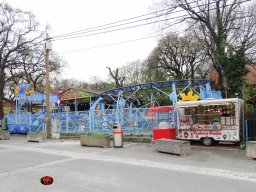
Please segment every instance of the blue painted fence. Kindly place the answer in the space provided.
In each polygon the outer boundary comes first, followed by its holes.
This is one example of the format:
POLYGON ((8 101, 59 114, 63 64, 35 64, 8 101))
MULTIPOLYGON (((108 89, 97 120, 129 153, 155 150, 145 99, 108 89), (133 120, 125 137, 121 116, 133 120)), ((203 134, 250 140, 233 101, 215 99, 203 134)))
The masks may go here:
MULTIPOLYGON (((68 133, 79 134, 81 133, 92 132, 111 133, 114 122, 119 122, 122 126, 124 134, 152 134, 153 123, 155 128, 162 121, 166 121, 175 126, 173 113, 171 110, 168 115, 167 113, 153 114, 149 108, 125 108, 121 111, 116 109, 109 109, 103 112, 100 110, 93 110, 77 112, 71 112, 53 113, 49 115, 51 120, 55 118, 59 119, 59 124, 61 133, 68 133)), ((46 120, 44 112, 33 113, 25 113, 9 114, 6 116, 7 120, 7 127, 11 134, 12 133, 25 134, 29 132, 45 132, 45 128, 46 120)))

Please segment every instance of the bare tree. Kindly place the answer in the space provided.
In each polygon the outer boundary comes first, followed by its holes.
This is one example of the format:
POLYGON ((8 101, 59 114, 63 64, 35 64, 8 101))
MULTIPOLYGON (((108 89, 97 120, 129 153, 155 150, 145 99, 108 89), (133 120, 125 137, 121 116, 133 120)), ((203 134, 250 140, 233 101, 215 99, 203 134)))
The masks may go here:
POLYGON ((232 35, 231 33, 228 43, 230 52, 231 51, 236 51, 242 48, 246 49, 245 50, 245 54, 246 58, 250 64, 256 64, 256 10, 256 3, 252 4, 250 4, 246 6, 241 8, 241 12, 239 12, 240 16, 240 19, 236 20, 236 24, 235 27, 237 30, 232 31, 232 35))
MULTIPOLYGON (((245 8, 242 4, 247 5, 244 0, 208 0, 204 1, 196 0, 198 1, 190 0, 163 0, 163 5, 171 9, 171 13, 175 11, 180 10, 187 14, 181 18, 180 22, 187 22, 188 26, 188 30, 192 30, 199 40, 204 43, 208 55, 211 59, 213 66, 219 75, 219 79, 218 83, 220 88, 223 87, 223 79, 225 74, 229 73, 230 61, 234 62, 234 58, 238 58, 237 55, 252 55, 253 47, 255 44, 255 27, 256 29, 255 21, 255 9, 249 7, 245 8), (241 54, 241 50, 245 52, 245 54, 241 54)), ((243 75, 247 72, 242 65, 243 72, 236 75, 242 80, 239 74, 243 75)), ((233 83, 230 80, 229 83, 233 83)))
POLYGON ((111 70, 111 69, 110 67, 106 67, 109 71, 110 76, 114 79, 116 87, 118 88, 119 87, 123 87, 124 82, 125 78, 125 76, 120 76, 118 67, 116 70, 111 70))
MULTIPOLYGON (((46 76, 45 67, 46 69, 45 62, 45 56, 44 45, 39 45, 41 46, 37 48, 39 49, 28 50, 27 54, 22 54, 20 59, 21 59, 19 66, 20 67, 13 68, 9 68, 8 71, 11 74, 7 81, 14 81, 12 82, 16 84, 23 83, 33 83, 35 91, 38 85, 40 85, 44 84, 45 76, 46 76)), ((62 70, 66 63, 54 52, 50 52, 49 66, 49 70, 52 76, 60 75, 62 70)))
POLYGON ((7 3, 0 3, 0 22, 1 26, 0 31, 0 118, 3 117, 3 106, 4 90, 5 86, 8 76, 8 71, 11 67, 11 69, 19 68, 20 60, 22 53, 22 51, 26 45, 34 45, 38 44, 38 42, 42 40, 42 34, 38 33, 38 28, 39 24, 35 21, 35 16, 29 12, 25 12, 21 10, 11 8, 7 3))
POLYGON ((55 77, 53 81, 53 89, 63 91, 71 87, 73 87, 83 89, 87 89, 89 88, 89 84, 87 82, 74 79, 62 79, 55 77))
POLYGON ((194 38, 190 35, 180 36, 174 33, 170 33, 170 34, 166 36, 160 40, 158 45, 151 54, 149 58, 149 68, 159 68, 168 76, 174 79, 189 79, 200 78, 198 71, 200 71, 203 66, 207 66, 206 61, 205 52, 203 51, 201 43, 194 38))
POLYGON ((112 89, 114 89, 112 88, 116 86, 112 83, 106 82, 101 80, 101 78, 100 80, 98 76, 92 76, 91 79, 91 83, 89 84, 89 88, 93 90, 100 91, 104 91, 112 89))
MULTIPOLYGON (((39 43, 37 46, 27 46, 21 51, 21 55, 17 61, 18 65, 16 64, 6 70, 7 77, 6 81, 5 90, 6 95, 8 95, 10 100, 14 100, 14 90, 17 85, 21 83, 33 84, 35 90, 40 91, 40 92, 44 91, 45 83, 46 70, 45 63, 45 52, 43 43, 39 43), (34 47, 32 51, 30 47, 34 47)), ((62 70, 66 63, 54 52, 50 52, 50 58, 49 65, 50 77, 59 76, 62 70)))
POLYGON ((142 83, 142 77, 143 65, 142 61, 138 60, 135 60, 135 61, 130 62, 125 65, 122 67, 121 67, 119 72, 121 77, 125 77, 124 81, 124 85, 130 85, 135 84, 142 83))

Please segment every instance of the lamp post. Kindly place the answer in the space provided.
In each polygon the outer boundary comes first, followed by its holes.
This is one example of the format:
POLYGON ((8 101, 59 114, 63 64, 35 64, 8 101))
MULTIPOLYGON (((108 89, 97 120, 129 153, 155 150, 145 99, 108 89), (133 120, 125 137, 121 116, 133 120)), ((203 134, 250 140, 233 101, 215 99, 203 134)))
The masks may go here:
POLYGON ((58 113, 60 113, 60 102, 59 98, 57 102, 58 106, 58 113))
POLYGON ((75 94, 75 113, 77 110, 77 102, 76 91, 75 94))
POLYGON ((46 95, 46 136, 48 139, 51 138, 50 123, 50 111, 49 94, 50 85, 49 82, 49 53, 52 48, 52 46, 51 41, 50 41, 48 36, 48 32, 46 32, 46 36, 45 49, 46 53, 45 57, 46 71, 46 89, 45 87, 46 95))

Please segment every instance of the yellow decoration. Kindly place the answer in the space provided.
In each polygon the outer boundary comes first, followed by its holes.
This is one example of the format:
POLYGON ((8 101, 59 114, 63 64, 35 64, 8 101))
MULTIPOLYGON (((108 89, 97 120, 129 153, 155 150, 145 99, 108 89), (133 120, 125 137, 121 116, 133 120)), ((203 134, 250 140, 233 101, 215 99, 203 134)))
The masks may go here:
POLYGON ((30 83, 29 89, 25 90, 25 95, 28 96, 32 96, 34 93, 34 88, 33 83, 30 83))
POLYGON ((192 89, 191 88, 187 94, 183 93, 180 94, 180 95, 182 99, 179 101, 195 101, 199 99, 199 95, 195 93, 194 93, 192 89))
POLYGON ((19 86, 16 86, 15 89, 14 93, 15 91, 15 95, 18 95, 20 91, 20 90, 19 86))

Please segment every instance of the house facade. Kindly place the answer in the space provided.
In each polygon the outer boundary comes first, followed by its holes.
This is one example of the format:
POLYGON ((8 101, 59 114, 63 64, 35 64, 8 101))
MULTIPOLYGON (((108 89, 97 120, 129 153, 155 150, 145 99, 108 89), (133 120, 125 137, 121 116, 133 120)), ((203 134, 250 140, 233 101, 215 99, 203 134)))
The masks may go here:
MULTIPOLYGON (((246 82, 250 85, 256 85, 256 65, 246 65, 245 68, 249 71, 245 77, 246 82)), ((218 82, 218 72, 214 69, 212 69, 209 73, 209 80, 213 81, 214 84, 217 84, 218 82)))
POLYGON ((12 112, 15 112, 16 108, 15 107, 15 103, 10 100, 6 98, 3 99, 4 113, 5 115, 12 112))

